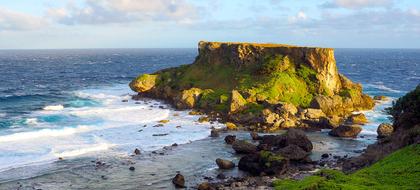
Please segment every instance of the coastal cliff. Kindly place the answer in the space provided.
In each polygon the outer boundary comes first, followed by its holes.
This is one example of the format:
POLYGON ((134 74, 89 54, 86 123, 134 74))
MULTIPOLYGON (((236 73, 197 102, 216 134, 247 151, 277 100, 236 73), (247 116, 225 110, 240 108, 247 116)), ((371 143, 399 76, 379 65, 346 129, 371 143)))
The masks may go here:
POLYGON ((130 88, 141 96, 167 100, 179 109, 196 109, 234 123, 249 126, 250 129, 261 130, 275 130, 280 128, 303 127, 334 128, 346 121, 353 111, 371 109, 374 105, 374 101, 368 96, 362 93, 362 85, 354 83, 338 72, 334 56, 334 50, 330 48, 305 47, 277 44, 202 42, 198 43, 198 55, 192 64, 166 69, 150 74, 143 74, 139 76, 130 83, 130 88))

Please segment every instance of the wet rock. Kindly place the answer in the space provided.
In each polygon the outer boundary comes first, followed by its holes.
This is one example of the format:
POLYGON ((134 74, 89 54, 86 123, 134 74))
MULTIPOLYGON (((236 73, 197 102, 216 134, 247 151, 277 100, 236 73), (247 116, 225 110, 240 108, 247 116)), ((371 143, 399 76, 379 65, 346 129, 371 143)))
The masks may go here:
POLYGON ((199 118, 198 121, 198 122, 202 123, 205 122, 209 122, 209 117, 205 116, 203 116, 199 118))
POLYGON ((231 161, 218 158, 217 160, 216 158, 216 163, 220 169, 231 169, 235 167, 235 164, 231 161))
POLYGON ((225 123, 227 129, 230 130, 237 130, 237 127, 234 123, 228 122, 225 123))
POLYGON ((169 120, 161 120, 157 122, 162 123, 164 124, 169 122, 169 120))
POLYGON ((191 111, 187 114, 192 115, 202 115, 202 113, 197 111, 191 111))
POLYGON ((282 155, 277 154, 267 151, 261 151, 260 153, 250 154, 243 156, 240 160, 238 166, 239 170, 246 171, 254 175, 268 175, 281 174, 285 172, 288 166, 288 160, 281 156, 282 155))
POLYGON ((313 148, 313 144, 312 143, 307 136, 304 131, 297 129, 289 129, 285 135, 285 142, 286 146, 289 145, 296 145, 303 149, 303 150, 307 152, 311 152, 313 148))
POLYGON ((329 154, 325 153, 321 155, 321 158, 325 158, 324 159, 329 157, 329 154))
POLYGON ((384 101, 388 100, 388 97, 381 95, 377 95, 379 96, 374 96, 373 99, 376 100, 380 101, 384 101))
POLYGON ((219 174, 215 177, 218 179, 224 179, 227 177, 222 173, 219 174))
POLYGON ((161 124, 157 124, 157 125, 152 126, 154 127, 163 127, 165 125, 161 124))
POLYGON ((236 136, 234 135, 227 135, 224 140, 225 140, 226 144, 234 144, 232 143, 236 140, 236 136))
POLYGON ((354 124, 363 124, 368 123, 368 119, 366 117, 363 113, 358 113, 360 114, 355 114, 351 115, 348 119, 348 121, 354 124))
POLYGON ((253 140, 260 140, 261 138, 257 132, 251 132, 250 135, 253 140))
POLYGON ((197 188, 199 190, 213 190, 214 188, 210 186, 210 183, 206 182, 204 182, 200 184, 197 188))
POLYGON ((339 137, 356 137, 362 130, 361 126, 357 125, 352 125, 347 124, 343 125, 340 125, 339 127, 332 129, 329 133, 329 135, 339 137))
POLYGON ((180 188, 184 188, 185 186, 185 180, 183 175, 179 174, 178 174, 172 179, 172 183, 176 186, 174 187, 180 188))
POLYGON ((233 142, 232 147, 235 151, 237 153, 242 154, 246 154, 255 153, 257 151, 257 147, 255 145, 248 142, 244 140, 237 140, 233 142))
POLYGON ((132 166, 130 167, 129 168, 130 171, 134 171, 135 169, 136 168, 132 166))
POLYGON ((216 129, 212 129, 211 132, 210 137, 219 137, 220 136, 218 131, 216 129))
POLYGON ((293 144, 291 144, 279 150, 278 153, 284 157, 289 159, 292 160, 302 160, 307 157, 310 153, 311 152, 307 152, 298 146, 293 144))
POLYGON ((379 125, 377 129, 378 138, 382 138, 390 136, 393 133, 394 129, 392 125, 388 123, 383 123, 379 125))
POLYGON ((123 100, 121 101, 123 102, 127 102, 129 101, 125 99, 123 100))
POLYGON ((178 146, 178 144, 177 143, 174 143, 170 146, 176 147, 174 146, 178 146))
POLYGON ((134 151, 135 156, 136 155, 140 155, 141 153, 141 151, 140 150, 136 148, 134 151))

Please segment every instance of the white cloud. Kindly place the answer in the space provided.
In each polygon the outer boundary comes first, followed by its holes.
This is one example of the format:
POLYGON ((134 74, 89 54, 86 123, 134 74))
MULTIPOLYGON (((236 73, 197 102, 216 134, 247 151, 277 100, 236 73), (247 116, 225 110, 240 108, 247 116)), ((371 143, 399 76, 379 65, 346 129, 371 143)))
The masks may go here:
POLYGON ((95 24, 118 23, 141 21, 172 21, 188 23, 197 18, 197 12, 198 8, 189 3, 184 0, 152 0, 154 1, 146 0, 85 0, 83 6, 77 6, 69 3, 66 7, 56 8, 52 8, 48 10, 48 15, 60 23, 69 25, 78 24, 95 24))
POLYGON ((374 7, 388 7, 392 5, 393 4, 393 0, 332 0, 334 1, 324 3, 324 4, 320 5, 325 8, 339 8, 356 9, 374 7))
POLYGON ((308 20, 308 17, 306 13, 302 11, 300 11, 294 16, 289 17, 289 23, 294 24, 292 23, 302 22, 308 20))
POLYGON ((7 8, 0 7, 0 31, 5 30, 29 30, 38 29, 43 27, 48 24, 47 23, 43 18, 30 15, 10 10, 6 9, 7 8))

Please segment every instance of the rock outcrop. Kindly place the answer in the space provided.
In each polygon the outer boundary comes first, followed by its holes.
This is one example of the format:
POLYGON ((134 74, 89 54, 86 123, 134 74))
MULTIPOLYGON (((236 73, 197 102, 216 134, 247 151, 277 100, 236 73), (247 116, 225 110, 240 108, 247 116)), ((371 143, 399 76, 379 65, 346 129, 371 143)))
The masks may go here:
POLYGON ((198 49, 199 54, 193 64, 162 70, 152 74, 142 74, 130 83, 131 89, 143 96, 167 100, 179 109, 196 109, 208 113, 217 113, 225 120, 238 124, 245 124, 252 129, 261 130, 268 130, 315 125, 322 128, 326 122, 335 117, 348 117, 353 111, 371 109, 374 105, 373 99, 362 93, 362 86, 352 82, 344 76, 338 73, 334 57, 334 50, 330 48, 304 47, 276 44, 232 43, 206 42, 200 42, 198 49), (307 114, 299 115, 299 110, 309 108, 307 114), (310 120, 304 123, 303 120, 310 120))
POLYGON ((378 129, 382 135, 391 132, 390 135, 379 140, 375 144, 369 145, 363 154, 358 157, 352 158, 348 160, 344 163, 343 168, 346 171, 353 171, 372 164, 397 150, 412 144, 420 144, 420 84, 415 89, 399 99, 394 103, 392 108, 388 109, 388 113, 392 115, 393 119, 392 131, 389 126, 384 125, 378 129))

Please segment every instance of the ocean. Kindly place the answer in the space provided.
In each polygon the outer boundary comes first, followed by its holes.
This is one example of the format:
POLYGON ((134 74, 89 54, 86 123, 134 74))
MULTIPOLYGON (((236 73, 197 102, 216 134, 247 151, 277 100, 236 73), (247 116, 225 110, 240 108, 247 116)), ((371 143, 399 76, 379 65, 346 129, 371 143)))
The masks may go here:
MULTIPOLYGON (((197 55, 197 49, 82 49, 80 50, 0 50, 0 181, 8 181, 8 177, 11 172, 14 179, 33 177, 35 168, 48 172, 48 164, 56 162, 60 157, 74 159, 105 153, 121 156, 131 154, 134 148, 138 148, 142 151, 153 151, 175 143, 182 144, 206 138, 211 128, 221 126, 221 124, 196 123, 198 116, 190 116, 187 111, 177 111, 156 100, 132 101, 129 96, 134 94, 128 87, 128 82, 141 73, 149 73, 160 69, 192 63, 197 55), (153 127, 159 120, 170 119, 166 127, 153 127)), ((376 128, 381 122, 391 122, 384 109, 392 105, 392 101, 403 95, 420 83, 420 49, 336 49, 335 55, 339 71, 355 82, 362 83, 365 93, 372 95, 384 95, 390 97, 390 101, 382 102, 376 106, 374 110, 364 112, 370 121, 363 129, 361 136, 368 137, 353 139, 365 145, 375 142, 376 128)))

